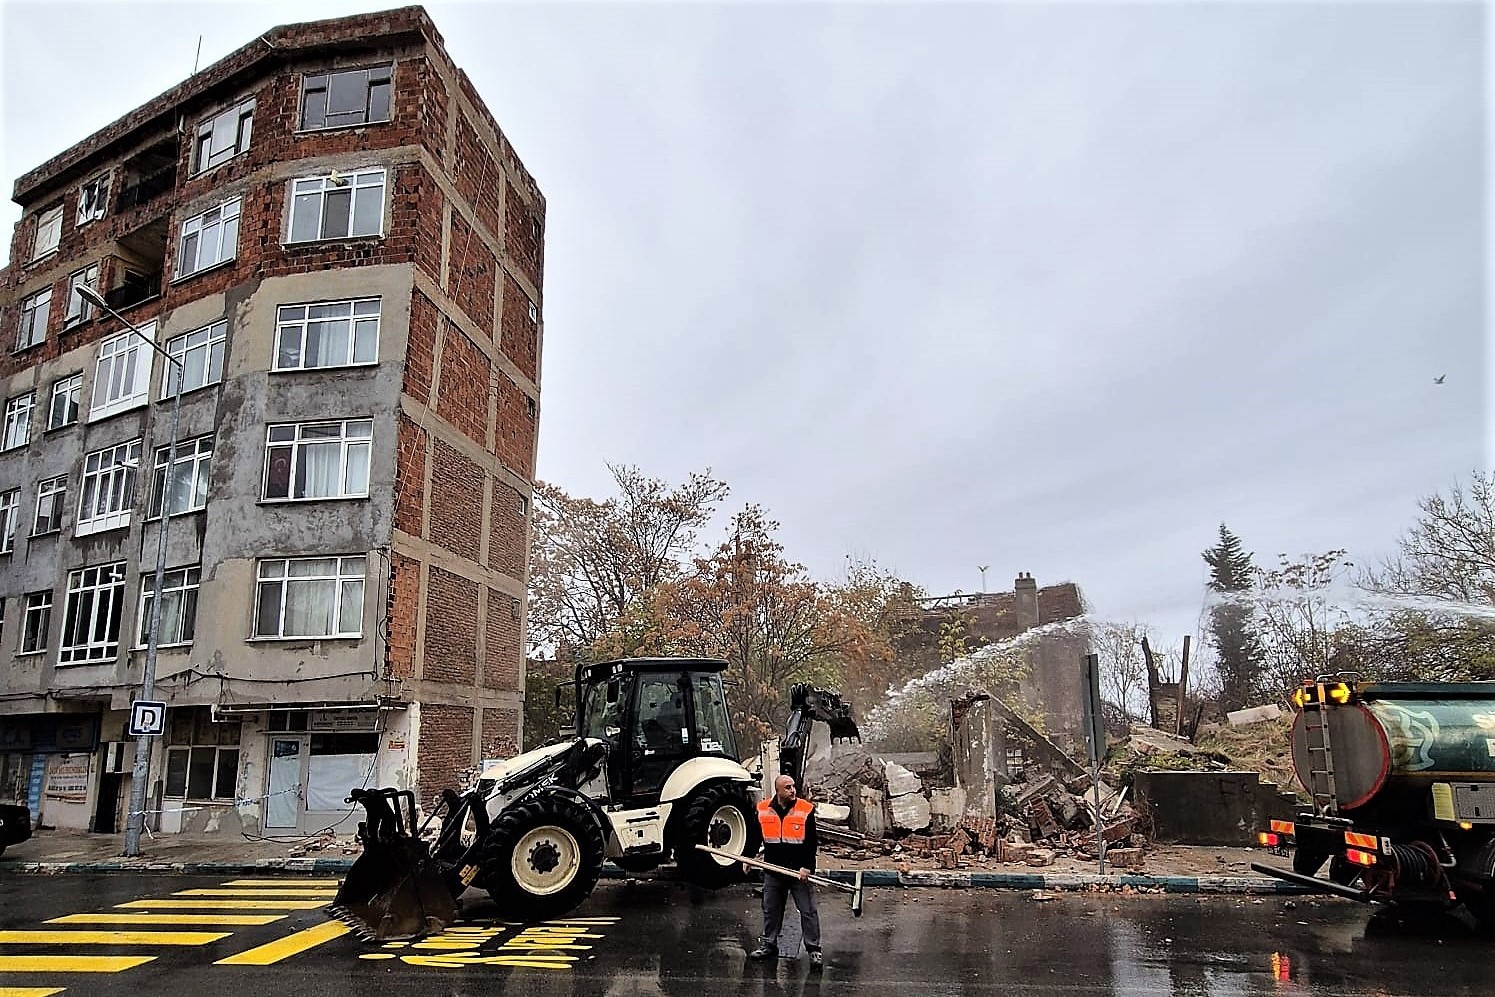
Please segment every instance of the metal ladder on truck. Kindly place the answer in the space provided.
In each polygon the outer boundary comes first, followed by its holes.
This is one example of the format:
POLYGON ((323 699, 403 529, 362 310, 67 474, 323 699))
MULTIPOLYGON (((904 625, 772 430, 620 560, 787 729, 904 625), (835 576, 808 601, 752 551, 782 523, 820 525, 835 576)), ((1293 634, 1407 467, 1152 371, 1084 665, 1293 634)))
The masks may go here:
POLYGON ((1322 816, 1337 816, 1337 801, 1331 737, 1328 725, 1328 713, 1323 691, 1327 679, 1320 677, 1316 683, 1318 694, 1313 702, 1305 704, 1302 708, 1306 747, 1309 758, 1308 786, 1315 812, 1322 816))

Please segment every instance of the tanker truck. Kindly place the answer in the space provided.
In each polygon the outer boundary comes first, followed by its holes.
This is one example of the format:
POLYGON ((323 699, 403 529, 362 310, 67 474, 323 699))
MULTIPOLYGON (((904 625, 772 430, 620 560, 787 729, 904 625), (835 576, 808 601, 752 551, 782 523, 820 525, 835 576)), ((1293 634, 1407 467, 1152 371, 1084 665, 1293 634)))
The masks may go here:
POLYGON ((1296 714, 1290 735, 1295 772, 1312 803, 1291 821, 1274 820, 1258 836, 1259 843, 1291 859, 1291 871, 1266 863, 1251 863, 1256 871, 1321 892, 1372 903, 1453 907, 1460 903, 1485 927, 1495 926, 1495 682, 1455 683, 1361 682, 1356 675, 1328 675, 1303 684, 1291 694, 1296 714))

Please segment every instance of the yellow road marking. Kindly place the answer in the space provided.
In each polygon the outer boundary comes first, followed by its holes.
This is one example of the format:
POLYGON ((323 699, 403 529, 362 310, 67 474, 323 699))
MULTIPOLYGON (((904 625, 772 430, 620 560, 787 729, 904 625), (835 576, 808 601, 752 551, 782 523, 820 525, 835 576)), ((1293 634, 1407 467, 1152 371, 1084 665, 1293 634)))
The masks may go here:
POLYGON ((197 910, 312 910, 327 906, 323 901, 294 899, 276 900, 225 898, 220 900, 200 899, 149 899, 132 901, 117 905, 116 909, 197 910))
POLYGON ((0 955, 0 972, 60 973, 117 973, 153 961, 156 956, 92 956, 71 955, 38 955, 16 956, 0 955))
POLYGON ((252 889, 198 888, 174 892, 173 896, 194 897, 230 897, 253 898, 257 897, 316 898, 333 898, 336 894, 336 890, 324 889, 263 888, 252 889))
POLYGON ((145 927, 153 925, 185 925, 216 926, 261 925, 284 919, 287 914, 221 914, 208 913, 194 914, 142 913, 121 913, 75 914, 51 919, 43 923, 53 924, 135 925, 145 927))
POLYGON ((287 878, 285 879, 243 879, 228 882, 221 885, 229 887, 284 886, 291 886, 297 888, 328 887, 336 888, 342 882, 337 879, 311 879, 287 878))
POLYGON ((156 931, 144 930, 89 931, 85 930, 0 930, 0 944, 44 944, 57 943, 117 945, 172 945, 191 946, 204 945, 226 937, 228 932, 156 931))
POLYGON ((48 997, 63 992, 64 988, 34 987, 0 987, 0 997, 48 997))
POLYGON ((268 966, 313 948, 350 932, 348 926, 338 921, 330 921, 295 933, 286 937, 217 961, 216 965, 237 965, 268 966))

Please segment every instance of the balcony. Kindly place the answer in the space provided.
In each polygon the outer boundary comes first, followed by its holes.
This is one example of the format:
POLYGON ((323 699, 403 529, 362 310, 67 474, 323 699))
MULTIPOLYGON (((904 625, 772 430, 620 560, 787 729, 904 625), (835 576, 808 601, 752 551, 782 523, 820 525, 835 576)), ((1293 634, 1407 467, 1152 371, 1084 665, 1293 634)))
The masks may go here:
POLYGON ((144 205, 174 188, 176 180, 177 158, 177 138, 173 136, 164 139, 138 153, 124 164, 124 184, 117 201, 117 210, 122 212, 144 205))
POLYGON ((163 273, 159 270, 146 274, 140 274, 130 270, 124 270, 122 284, 105 293, 104 297, 106 302, 111 308, 121 311, 147 300, 157 297, 161 294, 163 273))
POLYGON ((142 178, 126 186, 122 189, 118 199, 118 208, 122 211, 142 205, 173 189, 175 185, 176 169, 172 166, 142 178))

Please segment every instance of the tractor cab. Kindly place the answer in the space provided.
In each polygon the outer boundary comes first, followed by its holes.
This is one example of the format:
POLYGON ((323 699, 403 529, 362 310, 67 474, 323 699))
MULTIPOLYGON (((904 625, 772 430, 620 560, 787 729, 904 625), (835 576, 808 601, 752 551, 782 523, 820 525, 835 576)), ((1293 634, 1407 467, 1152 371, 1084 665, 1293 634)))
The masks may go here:
POLYGON ((657 805, 666 779, 684 760, 703 755, 739 760, 721 680, 727 662, 710 659, 631 659, 578 666, 576 673, 577 705, 576 734, 607 741, 607 769, 610 799, 629 808, 657 805))

